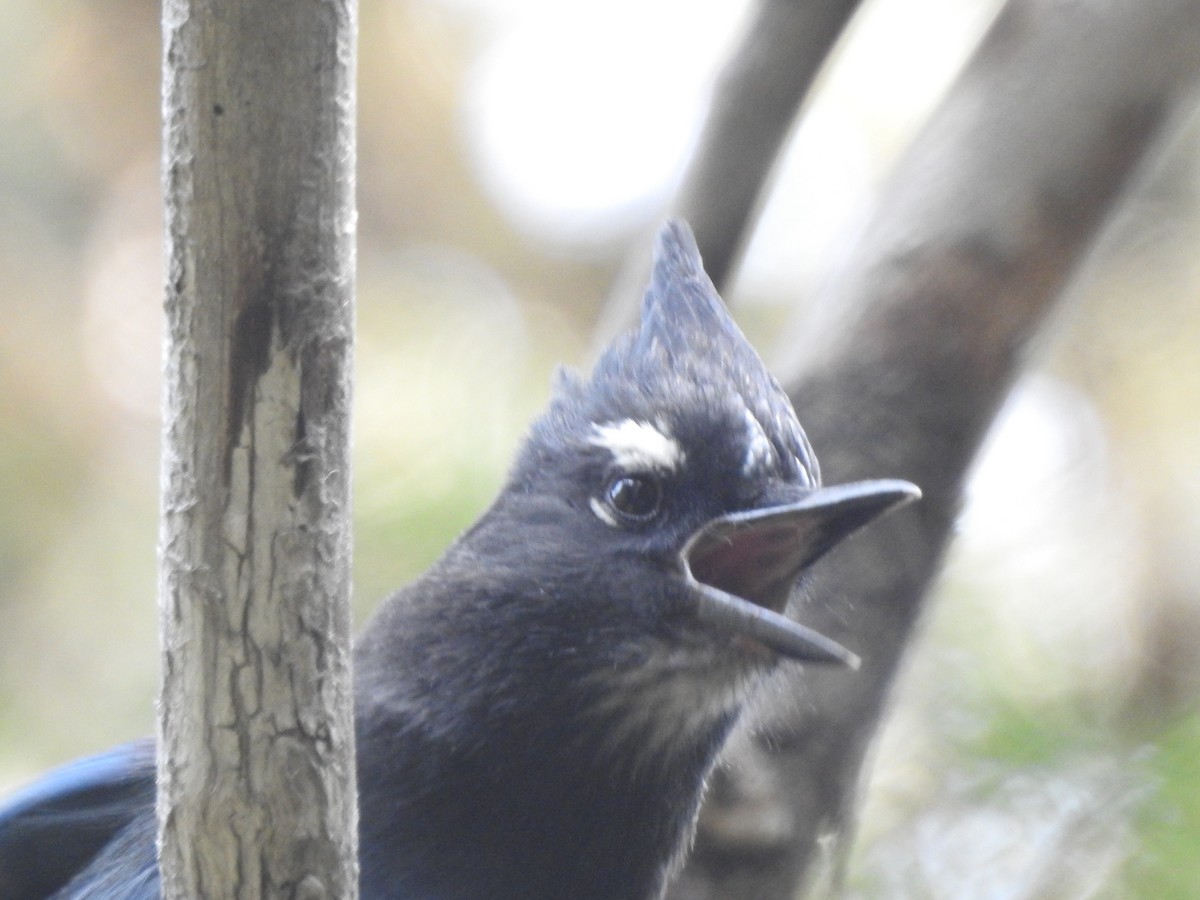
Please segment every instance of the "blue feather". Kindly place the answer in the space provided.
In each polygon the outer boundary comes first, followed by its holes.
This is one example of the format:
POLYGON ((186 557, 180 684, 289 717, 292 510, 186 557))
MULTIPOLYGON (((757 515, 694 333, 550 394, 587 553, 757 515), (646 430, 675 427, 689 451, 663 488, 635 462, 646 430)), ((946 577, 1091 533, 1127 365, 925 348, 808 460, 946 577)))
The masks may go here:
POLYGON ((126 745, 71 763, 49 773, 9 799, 0 810, 0 896, 7 900, 42 900, 58 891, 108 846, 139 816, 153 824, 154 788, 154 746, 149 740, 126 745))

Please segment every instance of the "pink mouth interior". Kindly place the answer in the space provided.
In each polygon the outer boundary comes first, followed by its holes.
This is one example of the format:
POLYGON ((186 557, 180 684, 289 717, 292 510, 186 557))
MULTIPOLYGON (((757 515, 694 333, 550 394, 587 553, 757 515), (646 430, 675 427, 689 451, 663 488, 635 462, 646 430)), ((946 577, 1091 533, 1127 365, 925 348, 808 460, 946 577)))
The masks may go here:
POLYGON ((759 525, 719 535, 703 537, 689 555, 691 573, 699 581, 780 613, 786 605, 797 570, 796 560, 799 537, 797 528, 792 523, 779 523, 771 526, 759 525))

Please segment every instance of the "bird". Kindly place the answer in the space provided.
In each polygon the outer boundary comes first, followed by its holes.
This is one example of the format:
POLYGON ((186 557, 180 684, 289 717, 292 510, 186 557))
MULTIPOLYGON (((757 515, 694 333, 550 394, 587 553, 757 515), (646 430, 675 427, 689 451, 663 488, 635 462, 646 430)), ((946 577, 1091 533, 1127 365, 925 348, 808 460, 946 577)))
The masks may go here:
MULTIPOLYGON (((359 807, 360 893, 365 900, 652 900, 661 896, 691 841, 704 789, 723 745, 757 686, 780 664, 859 666, 855 653, 787 615, 805 595, 812 564, 861 527, 920 496, 916 486, 896 478, 823 486, 818 461, 787 396, 739 329, 705 272, 693 235, 684 222, 671 219, 660 229, 638 326, 611 342, 588 376, 560 369, 547 409, 533 422, 493 503, 422 576, 384 601, 363 630, 353 653, 359 807)), ((155 846, 154 745, 144 740, 66 765, 0 804, 0 896, 7 900, 160 897, 155 846)))

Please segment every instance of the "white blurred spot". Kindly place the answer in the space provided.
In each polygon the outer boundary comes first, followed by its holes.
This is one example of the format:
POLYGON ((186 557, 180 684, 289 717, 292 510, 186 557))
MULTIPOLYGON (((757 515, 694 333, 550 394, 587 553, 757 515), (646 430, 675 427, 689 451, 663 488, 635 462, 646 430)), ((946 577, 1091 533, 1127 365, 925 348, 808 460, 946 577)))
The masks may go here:
POLYGON ((783 149, 760 219, 753 232, 738 279, 738 294, 748 299, 785 297, 791 302, 812 290, 802 286, 815 284, 846 255, 871 206, 873 177, 865 125, 833 104, 818 104, 804 117, 788 145, 783 149))
POLYGON ((1043 375, 1027 376, 1014 390, 986 442, 970 480, 959 525, 960 534, 947 574, 973 601, 965 605, 960 627, 970 631, 962 637, 981 648, 978 663, 997 669, 996 687, 1015 701, 1044 704, 1058 697, 1085 695, 1111 702, 1122 693, 1138 655, 1131 603, 1139 576, 1135 519, 1113 471, 1103 424, 1087 397, 1065 383, 1043 375))
POLYGON ((626 0, 598 7, 566 5, 528 17, 520 24, 503 31, 474 67, 468 87, 465 122, 472 157, 484 187, 516 227, 538 239, 570 249, 586 250, 604 246, 658 214, 673 190, 702 121, 707 90, 723 48, 737 32, 735 24, 745 4, 688 4, 678 0, 636 3, 626 0))

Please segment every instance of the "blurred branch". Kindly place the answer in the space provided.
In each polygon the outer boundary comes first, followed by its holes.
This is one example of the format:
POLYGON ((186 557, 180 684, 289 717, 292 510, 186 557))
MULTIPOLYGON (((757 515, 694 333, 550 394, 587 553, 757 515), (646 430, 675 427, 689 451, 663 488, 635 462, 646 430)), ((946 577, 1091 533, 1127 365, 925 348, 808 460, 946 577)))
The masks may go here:
POLYGON ((794 0, 761 0, 750 28, 720 76, 695 157, 672 210, 690 223, 704 258, 706 270, 720 290, 732 272, 780 148, 790 132, 801 105, 822 66, 860 0, 823 0, 817 3, 794 0))
POLYGON ((731 748, 731 764, 714 787, 693 856, 671 896, 675 898, 792 898, 801 884, 828 886, 813 869, 821 847, 835 882, 849 837, 860 770, 903 653, 945 548, 968 467, 1032 340, 1115 204, 1200 78, 1200 5, 1191 0, 1112 0, 1083 4, 1068 0, 1011 0, 948 95, 894 169, 872 221, 847 265, 827 289, 807 330, 794 341, 793 399, 820 455, 827 482, 878 476, 905 476, 923 487, 925 499, 831 556, 815 573, 814 602, 804 610, 805 622, 846 643, 865 658, 861 672, 792 671, 731 748))
MULTIPOLYGON (((860 0, 759 0, 746 33, 721 72, 697 147, 670 213, 690 222, 710 276, 720 291, 733 271, 775 160, 817 75, 860 0)), ((651 233, 632 243, 634 249, 617 277, 593 339, 600 348, 633 320, 648 273, 651 238, 659 223, 655 222, 651 233)))

